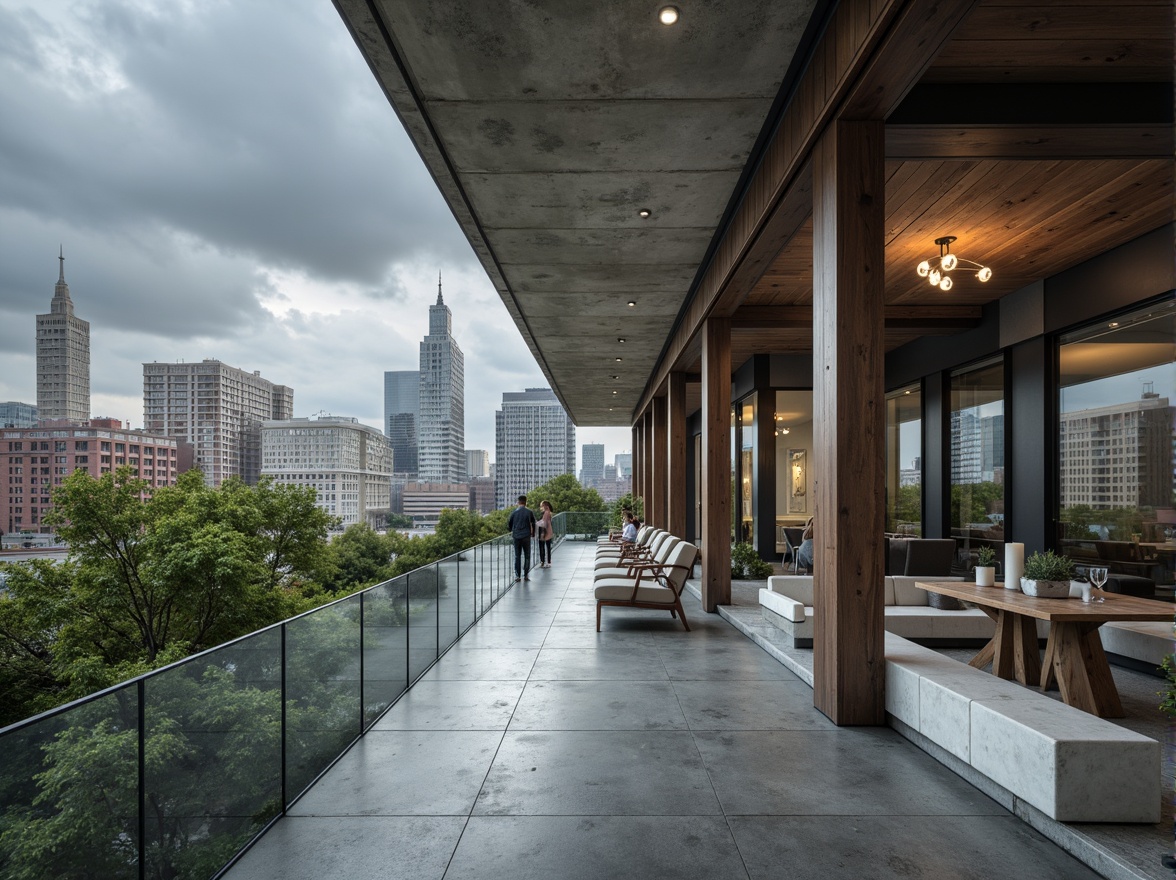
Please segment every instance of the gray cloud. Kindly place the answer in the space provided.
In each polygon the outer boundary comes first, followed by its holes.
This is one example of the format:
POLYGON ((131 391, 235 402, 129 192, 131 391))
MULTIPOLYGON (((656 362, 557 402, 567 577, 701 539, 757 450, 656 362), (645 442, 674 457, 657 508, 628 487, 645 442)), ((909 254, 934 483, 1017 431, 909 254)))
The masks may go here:
POLYGON ((65 246, 66 273, 79 315, 92 324, 92 383, 96 413, 141 422, 142 361, 216 358, 294 387, 298 415, 324 410, 381 425, 383 370, 415 368, 439 269, 443 270, 457 338, 466 355, 467 446, 494 450, 494 416, 504 391, 545 384, 531 356, 333 7, 322 0, 255 0, 249 3, 80 0, 67 6, 27 0, 0 0, 0 279, 0 399, 34 400, 33 315, 47 310, 57 273, 57 244, 65 246))

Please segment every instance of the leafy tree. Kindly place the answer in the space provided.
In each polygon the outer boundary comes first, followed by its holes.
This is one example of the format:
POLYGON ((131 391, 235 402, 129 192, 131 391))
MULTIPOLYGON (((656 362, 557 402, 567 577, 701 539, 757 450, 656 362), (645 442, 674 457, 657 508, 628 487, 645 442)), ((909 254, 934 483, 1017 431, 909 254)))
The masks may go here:
POLYGON ((623 509, 627 507, 633 510, 634 514, 638 517, 644 520, 644 511, 643 500, 639 498, 635 498, 632 493, 628 493, 612 503, 611 510, 610 528, 619 528, 623 526, 622 515, 623 509))
POLYGON ((358 523, 350 526, 330 543, 322 577, 324 587, 330 592, 338 594, 352 591, 389 579, 392 575, 391 561, 393 550, 393 542, 389 537, 379 534, 368 525, 358 523))
POLYGON ((532 510, 538 510, 541 501, 546 500, 551 503, 555 512, 568 511, 602 511, 606 509, 603 499, 595 489, 584 489, 573 474, 568 473, 555 477, 547 482, 536 487, 527 493, 528 505, 532 510))
POLYGON ((1004 485, 993 482, 981 482, 972 484, 956 484, 951 487, 951 508, 952 522, 958 524, 978 523, 987 522, 990 513, 1003 513, 1004 485))
POLYGON ((387 527, 391 529, 409 529, 413 527, 413 521, 411 516, 403 514, 389 513, 386 518, 387 527))

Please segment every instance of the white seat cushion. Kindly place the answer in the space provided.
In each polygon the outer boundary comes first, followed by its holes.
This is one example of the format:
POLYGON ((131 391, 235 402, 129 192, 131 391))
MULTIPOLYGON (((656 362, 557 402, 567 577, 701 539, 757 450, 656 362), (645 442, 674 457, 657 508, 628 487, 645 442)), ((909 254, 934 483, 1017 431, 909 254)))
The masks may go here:
MULTIPOLYGON (((594 593, 596 600, 617 601, 629 601, 633 596, 633 586, 631 581, 623 584, 612 580, 596 586, 594 593)), ((636 601, 643 602, 673 605, 675 601, 675 593, 671 589, 655 585, 651 582, 649 586, 643 584, 637 591, 636 601)))

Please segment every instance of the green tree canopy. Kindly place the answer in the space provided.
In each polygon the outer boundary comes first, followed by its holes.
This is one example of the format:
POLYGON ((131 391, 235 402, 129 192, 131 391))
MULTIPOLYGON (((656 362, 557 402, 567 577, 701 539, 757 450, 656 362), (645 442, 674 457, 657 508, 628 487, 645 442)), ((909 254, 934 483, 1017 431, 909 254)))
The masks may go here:
POLYGON ((526 493, 529 507, 536 512, 543 500, 549 501, 556 513, 567 511, 602 511, 606 509, 604 501, 596 490, 583 488, 573 474, 568 473, 556 477, 538 486, 526 493))

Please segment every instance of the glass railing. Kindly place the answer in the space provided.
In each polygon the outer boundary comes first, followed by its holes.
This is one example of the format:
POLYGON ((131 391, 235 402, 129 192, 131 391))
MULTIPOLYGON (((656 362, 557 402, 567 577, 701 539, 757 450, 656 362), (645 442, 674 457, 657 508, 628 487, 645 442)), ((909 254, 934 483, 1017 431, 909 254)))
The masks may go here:
MULTIPOLYGON (((161 669, 0 730, 0 877, 4 880, 115 880, 204 880, 217 876, 359 738, 512 584, 512 541, 503 536, 161 669)), ((557 516, 554 540, 589 529, 578 513, 557 516)))
POLYGON ((595 541, 601 535, 608 533, 612 513, 605 511, 567 511, 556 514, 552 521, 554 536, 560 540, 574 540, 595 541))

